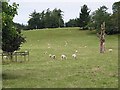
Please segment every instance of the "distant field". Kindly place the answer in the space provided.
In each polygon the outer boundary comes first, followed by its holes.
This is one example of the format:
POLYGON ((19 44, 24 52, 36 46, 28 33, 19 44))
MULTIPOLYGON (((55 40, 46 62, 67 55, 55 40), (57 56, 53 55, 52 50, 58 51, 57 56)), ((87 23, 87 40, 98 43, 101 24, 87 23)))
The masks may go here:
POLYGON ((30 61, 22 62, 23 63, 18 62, 14 62, 7 64, 3 65, 3 88, 56 88, 96 88, 94 87, 101 88, 117 88, 118 86, 118 37, 119 36, 115 35, 106 36, 106 52, 103 54, 99 53, 99 40, 96 36, 94 31, 84 30, 86 31, 79 30, 79 28, 59 28, 55 29, 47 29, 37 30, 23 31, 24 36, 26 36, 27 41, 23 46, 20 51, 29 50, 30 52, 30 61), (77 60, 75 60, 71 55, 75 52, 76 48, 78 51, 77 56, 77 60), (62 54, 66 54, 67 56, 67 60, 61 60, 60 55, 62 54), (56 60, 53 60, 49 58, 49 54, 55 54, 56 56, 56 60), (114 50, 111 52, 107 51, 110 47, 114 50), (48 52, 45 54, 43 53, 48 52), (67 46, 66 44, 67 41, 67 46))

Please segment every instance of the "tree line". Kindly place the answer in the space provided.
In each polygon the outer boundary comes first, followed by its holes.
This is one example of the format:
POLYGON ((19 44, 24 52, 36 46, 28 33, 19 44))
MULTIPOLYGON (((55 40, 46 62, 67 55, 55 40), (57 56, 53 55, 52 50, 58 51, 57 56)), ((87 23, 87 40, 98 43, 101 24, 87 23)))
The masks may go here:
POLYGON ((35 29, 50 28, 67 27, 80 27, 80 29, 86 30, 90 29, 88 30, 94 30, 96 29, 99 33, 100 29, 100 25, 104 22, 106 23, 106 33, 109 34, 113 34, 120 33, 120 23, 119 25, 120 21, 120 0, 119 2, 115 2, 112 6, 113 13, 112 14, 107 12, 108 8, 106 6, 102 6, 98 8, 98 9, 93 12, 89 9, 87 5, 83 5, 81 8, 81 10, 79 14, 79 17, 74 19, 70 19, 69 21, 65 23, 63 19, 63 13, 65 13, 61 10, 56 8, 54 10, 50 11, 50 9, 44 10, 40 13, 39 13, 34 10, 35 11, 30 14, 30 19, 28 20, 28 24, 27 26, 21 25, 17 23, 15 23, 16 26, 21 29, 29 29, 27 30, 35 29), (89 13, 91 12, 91 14, 89 13))
POLYGON ((45 10, 40 13, 39 13, 35 11, 31 14, 30 13, 30 18, 28 22, 28 28, 31 29, 35 29, 50 28, 54 28, 63 27, 64 25, 63 16, 62 18, 62 14, 63 10, 62 12, 61 10, 56 8, 52 11, 50 11, 49 7, 45 12, 45 10))
POLYGON ((102 6, 90 14, 90 10, 88 9, 87 5, 83 5, 81 9, 81 14, 80 12, 79 18, 74 19, 70 19, 66 24, 66 27, 79 27, 83 29, 84 30, 88 29, 92 30, 96 29, 99 33, 100 29, 100 25, 104 22, 106 23, 106 33, 109 34, 113 34, 120 33, 120 0, 119 2, 115 2, 112 6, 113 14, 107 12, 108 8, 106 6, 102 6))

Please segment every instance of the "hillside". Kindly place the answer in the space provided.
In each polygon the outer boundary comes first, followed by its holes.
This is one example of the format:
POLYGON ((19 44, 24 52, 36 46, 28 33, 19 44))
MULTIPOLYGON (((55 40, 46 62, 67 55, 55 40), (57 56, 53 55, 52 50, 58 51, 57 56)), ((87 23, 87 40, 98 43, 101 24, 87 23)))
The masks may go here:
POLYGON ((73 88, 77 87, 78 88, 93 88, 95 87, 100 88, 104 87, 113 88, 117 88, 118 86, 118 37, 119 36, 115 35, 106 36, 106 52, 103 54, 99 53, 99 41, 98 37, 96 37, 95 31, 89 31, 87 30, 83 31, 78 29, 80 28, 59 28, 55 29, 49 29, 35 30, 23 31, 23 33, 26 38, 27 42, 22 45, 21 51, 28 50, 29 50, 30 54, 30 61, 26 61, 21 63, 17 62, 15 63, 11 63, 3 65, 3 87, 20 88, 28 88, 26 87, 33 88, 69 88, 67 87, 73 88), (77 56, 77 60, 75 60, 72 56, 72 55, 76 50, 78 51, 77 56), (53 60, 49 57, 49 54, 55 54, 57 59, 53 60), (67 60, 61 60, 61 54, 65 54, 67 56, 67 60), (114 50, 111 52, 107 51, 110 47, 114 50))

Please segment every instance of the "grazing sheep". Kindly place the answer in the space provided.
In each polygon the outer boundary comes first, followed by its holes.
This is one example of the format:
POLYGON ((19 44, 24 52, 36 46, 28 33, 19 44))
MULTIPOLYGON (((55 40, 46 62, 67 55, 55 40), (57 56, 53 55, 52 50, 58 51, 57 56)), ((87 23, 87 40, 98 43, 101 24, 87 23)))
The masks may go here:
POLYGON ((47 50, 46 52, 43 53, 46 54, 47 54, 47 50))
POLYGON ((78 53, 78 50, 74 51, 77 53, 78 53))
POLYGON ((67 44, 67 41, 65 41, 65 45, 63 46, 67 46, 68 42, 67 44))
POLYGON ((50 48, 52 47, 47 47, 50 48))
POLYGON ((66 59, 67 59, 67 56, 63 54, 62 56, 61 54, 61 60, 66 59))
POLYGON ((50 59, 52 56, 52 54, 49 54, 50 59))
POLYGON ((76 54, 72 54, 72 57, 76 59, 77 59, 77 55, 76 54))
POLYGON ((25 50, 25 54, 26 53, 29 51, 25 50))
POLYGON ((8 59, 8 56, 3 56, 4 59, 8 59))
POLYGON ((52 55, 52 59, 56 59, 56 56, 54 55, 52 55))
POLYGON ((49 42, 48 45, 49 46, 50 46, 49 42))
POLYGON ((109 52, 112 52, 113 50, 114 49, 109 49, 109 52))

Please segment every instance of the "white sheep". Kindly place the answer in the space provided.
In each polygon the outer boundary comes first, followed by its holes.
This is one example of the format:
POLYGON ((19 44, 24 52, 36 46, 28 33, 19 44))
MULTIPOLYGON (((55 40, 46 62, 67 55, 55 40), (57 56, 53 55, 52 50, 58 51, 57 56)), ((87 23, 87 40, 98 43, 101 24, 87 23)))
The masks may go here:
POLYGON ((61 56, 61 60, 66 59, 67 59, 67 56, 63 54, 61 56))
POLYGON ((47 54, 47 50, 46 52, 43 53, 46 54, 47 54))
POLYGON ((47 48, 52 48, 50 46, 47 48))
POLYGON ((50 59, 52 56, 52 54, 49 54, 50 59))
POLYGON ((52 59, 56 59, 56 56, 54 55, 52 55, 52 59))
POLYGON ((74 51, 77 53, 78 53, 78 50, 74 51))
POLYGON ((48 45, 49 46, 50 46, 49 42, 48 45))
POLYGON ((4 59, 8 59, 8 56, 3 56, 4 59))
POLYGON ((29 51, 25 50, 25 54, 26 53, 29 51))
POLYGON ((77 59, 77 55, 76 54, 72 54, 72 57, 76 59, 77 59))
POLYGON ((109 49, 109 52, 112 52, 113 50, 114 49, 109 49))

